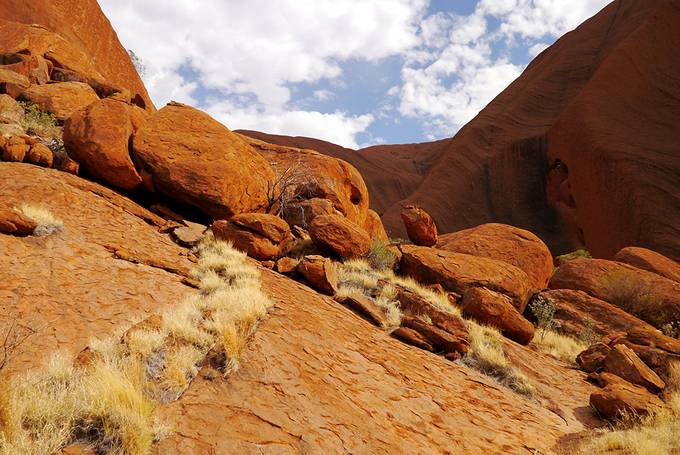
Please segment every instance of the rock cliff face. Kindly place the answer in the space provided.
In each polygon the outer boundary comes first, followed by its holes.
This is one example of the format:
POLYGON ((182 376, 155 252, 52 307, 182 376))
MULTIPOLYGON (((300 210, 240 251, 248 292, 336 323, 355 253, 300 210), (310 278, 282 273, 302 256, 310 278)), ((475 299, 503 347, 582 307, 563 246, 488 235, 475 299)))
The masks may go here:
MULTIPOLYGON (((0 0, 0 21, 8 21, 37 26, 61 36, 72 46, 78 49, 88 57, 90 62, 107 81, 115 85, 126 88, 130 91, 133 98, 137 97, 137 104, 153 111, 153 105, 141 80, 125 49, 121 45, 116 34, 107 18, 102 12, 96 0, 0 0)), ((4 44, 7 36, 0 36, 0 44, 4 44)))
MULTIPOLYGON (((386 228, 394 236, 405 236, 399 216, 402 204, 418 204, 430 213, 442 234, 493 221, 522 227, 540 235, 556 255, 584 244, 596 256, 611 257, 622 247, 632 245, 648 247, 676 259, 680 257, 680 197, 676 188, 680 169, 676 140, 680 126, 669 120, 680 115, 680 87, 677 76, 680 71, 680 30, 676 25, 680 16, 680 3, 674 0, 617 0, 539 55, 516 80, 450 140, 425 144, 382 146, 353 152, 317 142, 308 146, 330 154, 341 153, 361 171, 371 192, 373 206, 382 216, 386 228), (419 165, 390 167, 394 153, 419 165), (378 197, 383 185, 393 188, 378 197), (404 181, 404 185, 391 185, 392 180, 404 181)), ((310 141, 305 138, 281 138, 269 135, 268 141, 310 141)))

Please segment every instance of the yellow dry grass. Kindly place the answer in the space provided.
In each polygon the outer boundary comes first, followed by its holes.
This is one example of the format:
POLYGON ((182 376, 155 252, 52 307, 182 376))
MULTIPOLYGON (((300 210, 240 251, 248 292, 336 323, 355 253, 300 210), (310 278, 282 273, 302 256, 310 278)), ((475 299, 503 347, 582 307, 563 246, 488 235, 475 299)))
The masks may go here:
POLYGON ((129 332, 122 344, 120 336, 90 342, 90 348, 96 355, 88 366, 75 368, 69 355, 55 355, 50 359, 46 368, 13 378, 11 384, 0 383, 0 454, 50 454, 75 441, 81 441, 96 447, 99 451, 115 454, 147 454, 154 441, 167 434, 167 429, 153 420, 154 409, 158 401, 165 402, 178 398, 198 372, 198 365, 210 350, 223 351, 226 362, 223 370, 226 375, 237 368, 247 340, 273 303, 262 291, 259 270, 247 262, 246 256, 228 244, 207 236, 198 248, 200 257, 195 274, 201 284, 201 293, 190 297, 176 307, 163 313, 161 328, 139 328, 129 332))
POLYGON ((589 347, 589 344, 571 337, 547 329, 544 333, 536 332, 532 342, 539 350, 567 363, 574 364, 577 355, 589 347))
POLYGON ((30 204, 22 204, 17 211, 37 224, 37 226, 34 230, 34 234, 40 236, 50 235, 51 234, 62 230, 64 226, 63 221, 53 215, 49 209, 43 206, 30 204))

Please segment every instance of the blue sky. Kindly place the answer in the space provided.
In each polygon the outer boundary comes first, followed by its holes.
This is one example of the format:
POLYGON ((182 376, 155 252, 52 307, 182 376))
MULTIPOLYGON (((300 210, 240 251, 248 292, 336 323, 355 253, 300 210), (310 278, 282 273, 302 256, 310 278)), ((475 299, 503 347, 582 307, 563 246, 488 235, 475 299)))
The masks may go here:
POLYGON ((143 78, 158 108, 173 99, 203 109, 232 129, 255 129, 271 133, 311 136, 354 148, 383 143, 419 142, 451 136, 522 72, 531 59, 551 43, 608 4, 608 0, 352 0, 202 0, 198 9, 196 0, 98 0, 126 48, 134 50, 145 66, 143 78))

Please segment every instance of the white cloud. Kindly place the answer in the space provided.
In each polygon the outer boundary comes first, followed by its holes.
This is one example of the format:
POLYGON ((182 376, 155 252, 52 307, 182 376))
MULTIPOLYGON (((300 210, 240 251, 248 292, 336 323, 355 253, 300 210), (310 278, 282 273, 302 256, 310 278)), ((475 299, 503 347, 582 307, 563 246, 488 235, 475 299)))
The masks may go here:
POLYGON ((355 136, 365 131, 374 120, 374 116, 370 114, 355 116, 349 115, 343 112, 325 113, 298 110, 270 111, 255 107, 240 107, 227 101, 216 101, 208 106, 206 110, 211 116, 234 129, 252 129, 274 134, 284 134, 294 136, 305 136, 325 140, 349 148, 359 148, 355 136))
POLYGON ((313 97, 317 100, 321 101, 325 101, 330 100, 334 96, 333 92, 332 92, 328 90, 323 89, 319 90, 315 90, 313 93, 313 97))

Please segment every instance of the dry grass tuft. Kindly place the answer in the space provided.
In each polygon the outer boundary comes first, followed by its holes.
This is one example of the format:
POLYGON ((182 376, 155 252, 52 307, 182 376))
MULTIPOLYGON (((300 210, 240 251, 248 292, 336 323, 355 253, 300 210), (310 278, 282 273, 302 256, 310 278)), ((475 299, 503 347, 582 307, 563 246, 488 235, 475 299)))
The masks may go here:
POLYGON ((21 214, 35 222, 37 226, 34 230, 34 235, 40 236, 44 236, 61 231, 64 226, 63 221, 53 215, 46 207, 28 204, 22 204, 18 210, 21 214))
POLYGON ((90 342, 90 349, 96 354, 93 363, 76 369, 68 356, 54 355, 43 370, 32 372, 0 386, 0 454, 51 454, 73 442, 84 442, 103 453, 136 454, 148 453, 153 442, 166 435, 169 430, 153 420, 154 408, 158 402, 167 402, 178 398, 198 372, 198 365, 211 350, 223 353, 225 360, 223 371, 226 375, 236 369, 247 340, 273 303, 260 289, 260 274, 256 267, 248 263, 245 254, 234 249, 231 245, 208 236, 199 247, 200 257, 195 274, 201 283, 201 294, 192 296, 162 315, 162 328, 148 328, 138 327, 121 340, 120 336, 90 342))
POLYGON ((536 332, 532 343, 537 346, 539 350, 567 363, 574 364, 577 355, 589 347, 593 343, 588 343, 559 333, 551 330, 547 330, 542 333, 536 332))

